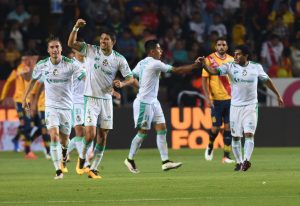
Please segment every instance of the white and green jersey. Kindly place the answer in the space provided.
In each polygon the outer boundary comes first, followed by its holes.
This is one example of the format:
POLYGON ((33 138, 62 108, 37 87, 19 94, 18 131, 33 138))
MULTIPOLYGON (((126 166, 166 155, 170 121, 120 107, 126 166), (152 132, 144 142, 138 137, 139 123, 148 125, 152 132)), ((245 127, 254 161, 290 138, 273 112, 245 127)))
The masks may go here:
POLYGON ((109 56, 104 55, 99 46, 83 43, 81 51, 80 51, 82 55, 86 56, 86 60, 88 63, 86 74, 86 81, 85 85, 84 96, 106 99, 112 99, 111 93, 112 91, 113 85, 112 85, 118 71, 120 71, 124 78, 132 77, 132 73, 126 60, 122 55, 117 52, 113 50, 109 56))
POLYGON ((220 75, 228 74, 231 81, 232 92, 231 95, 232 96, 231 101, 231 105, 236 106, 244 106, 252 104, 256 104, 258 102, 257 97, 257 88, 258 80, 265 81, 269 79, 269 76, 264 72, 263 68, 260 64, 253 62, 249 61, 249 63, 245 66, 241 66, 233 62, 228 63, 224 64, 217 68, 220 75))
POLYGON ((133 75, 138 79, 139 79, 139 91, 137 95, 141 102, 150 104, 157 100, 158 91, 159 87, 159 83, 160 73, 163 72, 171 72, 173 67, 173 66, 166 64, 159 60, 157 60, 151 57, 146 57, 137 64, 133 71, 133 75))
MULTIPOLYGON (((80 79, 76 78, 73 77, 73 85, 72 89, 73 99, 73 104, 84 104, 84 92, 85 82, 85 78, 80 79)), ((78 61, 75 57, 73 59, 75 64, 81 69, 85 72, 86 72, 87 65, 87 61, 82 62, 78 61)))
POLYGON ((45 106, 58 109, 73 109, 72 94, 72 76, 79 79, 84 76, 84 72, 73 63, 73 60, 63 56, 61 62, 56 65, 52 64, 49 57, 45 59, 38 62, 34 69, 32 74, 32 78, 37 80, 38 79, 43 78, 45 87, 45 106))

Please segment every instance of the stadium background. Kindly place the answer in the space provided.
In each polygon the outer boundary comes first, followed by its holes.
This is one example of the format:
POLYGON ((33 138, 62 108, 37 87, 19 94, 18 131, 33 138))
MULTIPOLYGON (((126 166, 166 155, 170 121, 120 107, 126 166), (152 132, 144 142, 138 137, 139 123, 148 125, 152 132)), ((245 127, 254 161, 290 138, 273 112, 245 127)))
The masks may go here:
MULTIPOLYGON (((153 0, 149 1, 127 0, 25 0, 21 1, 7 0, 0 0, 0 90, 11 71, 16 68, 24 51, 33 50, 38 52, 42 56, 46 56, 46 38, 51 33, 59 36, 63 44, 63 53, 67 56, 71 53, 66 44, 68 35, 77 18, 84 18, 87 22, 87 26, 79 31, 79 36, 89 43, 97 43, 99 39, 99 32, 104 26, 115 30, 118 35, 116 49, 124 55, 133 69, 136 62, 144 56, 143 44, 147 39, 158 38, 164 50, 164 62, 176 65, 191 63, 198 55, 207 55, 213 51, 215 38, 222 36, 227 37, 230 47, 229 54, 236 45, 245 44, 251 48, 252 54, 251 59, 262 63, 266 72, 272 77, 284 98, 287 104, 285 108, 276 108, 272 98, 263 86, 259 85, 259 103, 260 107, 259 120, 256 141, 256 146, 300 146, 300 140, 298 136, 297 126, 300 119, 300 24, 300 1, 296 0, 240 0, 153 0), (15 14, 18 9, 19 15, 15 14)), ((159 98, 164 106, 169 132, 169 145, 175 149, 186 147, 197 149, 205 147, 207 142, 206 132, 210 124, 203 125, 202 122, 210 122, 208 115, 203 119, 194 120, 193 111, 200 112, 207 114, 202 100, 198 95, 190 95, 185 93, 178 99, 180 92, 185 91, 191 91, 201 94, 201 72, 198 71, 184 76, 162 76, 159 98), (185 118, 190 119, 193 124, 181 127, 177 127, 174 122, 185 118), (180 111, 176 116, 172 111, 180 111), (185 112, 191 109, 191 114, 185 112)), ((122 95, 121 102, 115 101, 114 122, 115 128, 109 135, 108 148, 128 148, 134 134, 131 104, 137 92, 131 87, 120 91, 122 95)), ((11 149, 10 140, 16 130, 17 125, 15 112, 12 98, 7 98, 0 108, 0 150, 11 149)), ((155 142, 149 138, 145 143, 144 147, 156 147, 155 142)), ((217 142, 215 146, 222 146, 222 142, 217 142)), ((9 91, 12 97, 14 88, 9 91)))

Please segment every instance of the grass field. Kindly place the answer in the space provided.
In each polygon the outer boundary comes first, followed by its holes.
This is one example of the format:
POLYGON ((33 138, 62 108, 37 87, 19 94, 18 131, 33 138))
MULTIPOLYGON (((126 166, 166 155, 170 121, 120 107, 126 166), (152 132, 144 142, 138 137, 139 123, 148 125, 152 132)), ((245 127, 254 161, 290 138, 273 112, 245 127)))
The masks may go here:
POLYGON ((185 164, 177 170, 165 172, 161 171, 160 157, 157 150, 144 149, 140 150, 136 158, 136 162, 142 173, 136 174, 130 174, 123 162, 129 150, 107 150, 102 161, 101 172, 103 179, 99 180, 88 179, 86 175, 78 176, 75 171, 75 152, 72 156, 71 162, 68 164, 69 172, 65 175, 63 180, 53 180, 54 172, 52 161, 44 159, 43 153, 38 153, 39 160, 23 160, 23 153, 4 152, 0 153, 0 205, 103 205, 134 206, 153 205, 157 206, 202 205, 249 205, 253 206, 263 205, 294 206, 300 204, 300 148, 255 148, 252 160, 252 167, 246 172, 233 172, 233 165, 227 165, 221 164, 222 150, 215 151, 215 159, 210 162, 205 161, 203 156, 204 150, 191 150, 185 149, 177 151, 170 151, 170 157, 177 161, 181 161, 185 164))

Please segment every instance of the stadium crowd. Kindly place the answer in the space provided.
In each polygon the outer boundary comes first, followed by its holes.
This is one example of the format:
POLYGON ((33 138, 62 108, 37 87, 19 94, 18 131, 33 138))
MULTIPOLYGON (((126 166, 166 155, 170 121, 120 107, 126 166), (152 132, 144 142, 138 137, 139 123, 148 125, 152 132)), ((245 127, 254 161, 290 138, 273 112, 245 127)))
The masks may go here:
MULTIPOLYGON (((247 44, 251 50, 252 59, 262 63, 266 72, 272 77, 300 77, 300 0, 294 0, 158 0, 50 0, 46 1, 32 0, 0 0, 0 80, 6 80, 12 71, 17 67, 24 52, 34 51, 46 57, 46 40, 50 33, 58 35, 62 41, 64 49, 64 55, 68 56, 71 51, 67 46, 67 38, 76 20, 81 17, 88 22, 86 28, 78 33, 86 42, 98 42, 100 30, 104 27, 112 29, 118 34, 116 50, 124 55, 132 69, 139 60, 145 56, 144 42, 150 39, 158 39, 164 50, 164 62, 175 65, 180 65, 190 63, 199 55, 207 55, 213 52, 215 40, 219 37, 224 37, 229 40, 229 54, 236 45, 247 44)), ((199 71, 184 76, 166 75, 162 77, 162 91, 166 91, 168 102, 172 106, 177 104, 178 93, 182 90, 188 90, 201 91, 201 76, 199 71)), ((132 102, 135 97, 135 92, 131 87, 122 92, 122 103, 132 102)), ((196 100, 189 100, 184 104, 198 104, 196 100)))

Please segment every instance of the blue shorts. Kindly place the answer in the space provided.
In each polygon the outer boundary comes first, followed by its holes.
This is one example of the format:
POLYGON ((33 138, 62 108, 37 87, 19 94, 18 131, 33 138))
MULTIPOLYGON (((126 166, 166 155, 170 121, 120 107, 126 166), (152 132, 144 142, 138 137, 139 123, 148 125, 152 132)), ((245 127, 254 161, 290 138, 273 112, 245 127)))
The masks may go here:
POLYGON ((222 126, 222 122, 227 123, 229 123, 230 109, 230 104, 231 100, 214 100, 213 103, 214 103, 214 107, 211 108, 211 112, 212 124, 213 126, 218 127, 222 126))

